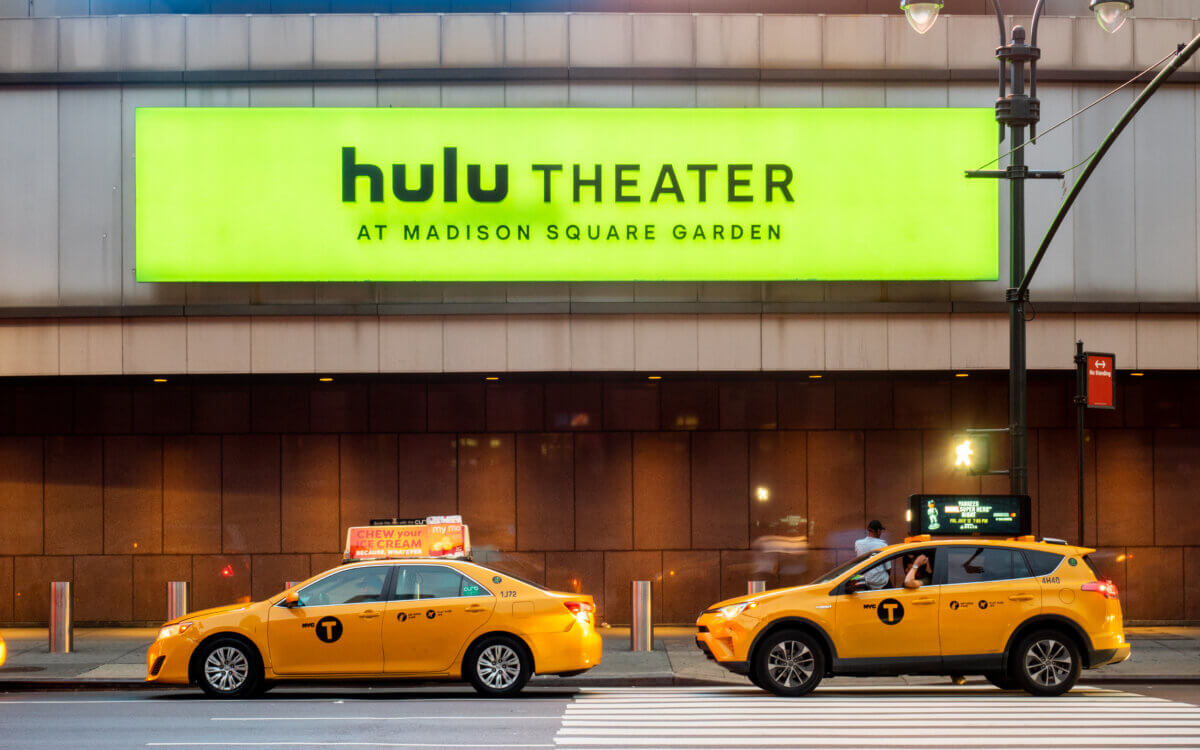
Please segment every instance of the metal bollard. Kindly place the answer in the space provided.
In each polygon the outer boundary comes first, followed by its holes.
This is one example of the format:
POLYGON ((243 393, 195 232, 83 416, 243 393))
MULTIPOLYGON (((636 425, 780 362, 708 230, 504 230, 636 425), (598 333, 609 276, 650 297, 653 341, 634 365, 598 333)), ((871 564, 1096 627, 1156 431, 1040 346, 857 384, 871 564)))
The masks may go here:
POLYGON ((171 581, 166 583, 167 589, 167 611, 166 616, 168 621, 184 616, 188 612, 189 598, 189 581, 171 581))
POLYGON ((747 594, 755 594, 764 592, 766 589, 766 580, 748 580, 747 594))
POLYGON ((71 582, 50 582, 49 653, 69 653, 73 651, 73 615, 71 582))
POLYGON ((652 650, 653 642, 652 582, 647 580, 634 580, 631 585, 632 598, 631 603, 631 632, 630 636, 631 652, 648 652, 652 650))

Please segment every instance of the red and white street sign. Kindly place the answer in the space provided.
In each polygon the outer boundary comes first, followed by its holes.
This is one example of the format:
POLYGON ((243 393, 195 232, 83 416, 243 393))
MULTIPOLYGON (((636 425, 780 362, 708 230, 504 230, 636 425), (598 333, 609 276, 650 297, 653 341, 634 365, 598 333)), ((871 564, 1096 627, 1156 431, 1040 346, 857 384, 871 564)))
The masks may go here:
POLYGON ((1087 408, 1115 409, 1115 355, 1103 353, 1085 353, 1087 386, 1087 408))

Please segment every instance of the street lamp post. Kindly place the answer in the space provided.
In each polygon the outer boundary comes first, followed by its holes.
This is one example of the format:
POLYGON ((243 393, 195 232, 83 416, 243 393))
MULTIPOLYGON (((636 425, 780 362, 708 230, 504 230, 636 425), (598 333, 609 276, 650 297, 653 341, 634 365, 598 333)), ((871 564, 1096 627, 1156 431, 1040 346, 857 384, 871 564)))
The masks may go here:
MULTIPOLYGON (((1036 87, 1036 65, 1041 53, 1037 45, 1038 28, 1045 0, 1038 0, 1034 10, 1028 44, 1024 27, 1017 25, 1012 28, 1010 40, 1000 0, 992 0, 1000 32, 1000 45, 995 52, 999 67, 999 95, 995 107, 1002 142, 1007 126, 1014 147, 1007 169, 967 172, 968 176, 1009 179, 1010 189, 1010 286, 1005 292, 1009 308, 1010 336, 1009 396, 1010 493, 1021 495, 1028 493, 1026 339, 1023 305, 1028 299, 1025 256, 1025 179, 1063 178, 1062 172, 1030 171, 1025 163, 1024 150, 1026 127, 1034 138, 1041 110, 1036 87)), ((933 27, 944 4, 942 0, 899 0, 913 30, 923 34, 933 27)), ((1090 0, 1089 5, 1103 28, 1111 33, 1122 27, 1134 0, 1090 0)))

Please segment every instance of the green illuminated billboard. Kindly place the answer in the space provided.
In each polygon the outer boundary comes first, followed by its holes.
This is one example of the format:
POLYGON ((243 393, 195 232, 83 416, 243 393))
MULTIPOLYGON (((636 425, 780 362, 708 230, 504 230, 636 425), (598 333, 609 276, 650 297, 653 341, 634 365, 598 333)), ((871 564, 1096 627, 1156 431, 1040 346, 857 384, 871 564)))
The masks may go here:
POLYGON ((963 170, 995 154, 995 126, 989 109, 407 109, 139 108, 136 112, 136 269, 138 281, 549 281, 996 280, 998 273, 998 214, 996 181, 964 179, 963 170))

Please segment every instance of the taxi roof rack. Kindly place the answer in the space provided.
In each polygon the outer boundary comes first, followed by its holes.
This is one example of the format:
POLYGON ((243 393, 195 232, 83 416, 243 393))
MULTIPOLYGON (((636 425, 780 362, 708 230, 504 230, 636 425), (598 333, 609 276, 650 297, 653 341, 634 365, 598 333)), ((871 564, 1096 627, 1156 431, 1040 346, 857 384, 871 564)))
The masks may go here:
MULTIPOLYGON (((940 540, 975 540, 986 539, 1023 542, 1038 542, 1059 545, 1068 546, 1069 542, 1060 538, 1045 537, 1039 538, 1032 535, 1009 536, 999 535, 964 535, 958 536, 948 535, 936 537, 940 540)), ((934 536, 930 534, 922 534, 904 537, 904 543, 933 542, 934 536)))

